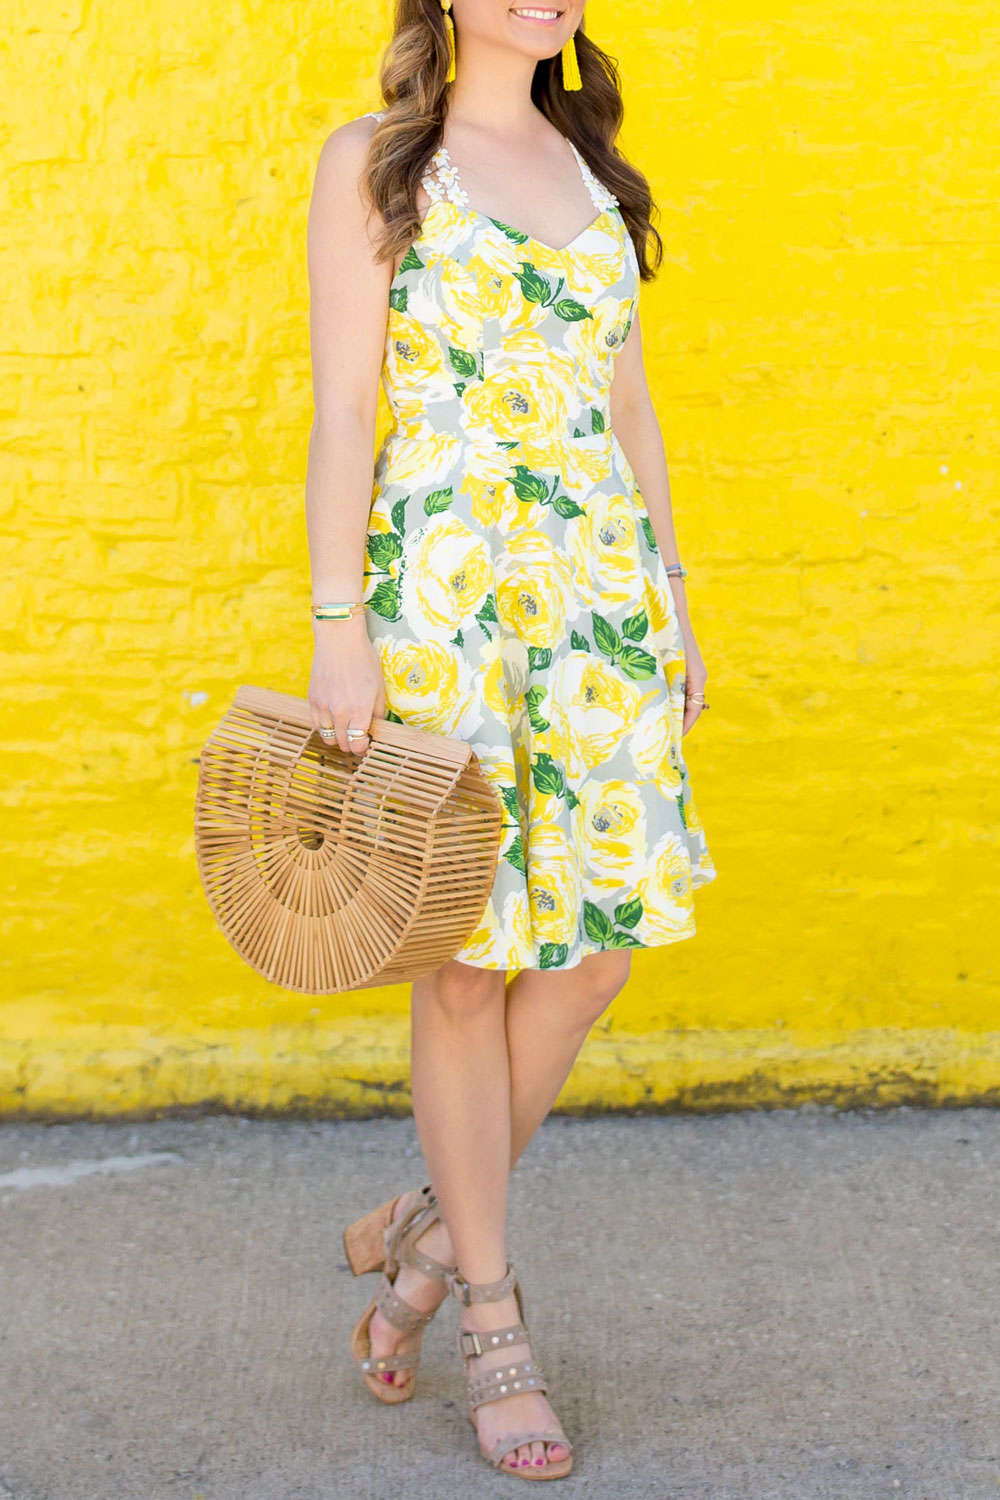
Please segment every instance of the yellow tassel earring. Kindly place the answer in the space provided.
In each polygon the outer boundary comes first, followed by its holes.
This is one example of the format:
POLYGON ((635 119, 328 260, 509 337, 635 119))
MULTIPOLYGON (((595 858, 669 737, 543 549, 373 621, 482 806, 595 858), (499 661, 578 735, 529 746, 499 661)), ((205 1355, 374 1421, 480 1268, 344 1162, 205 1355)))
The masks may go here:
POLYGON ((582 80, 579 68, 578 57, 574 33, 568 40, 561 51, 563 88, 568 91, 580 90, 582 86, 582 80))
POLYGON ((445 23, 449 41, 449 64, 445 82, 455 81, 455 62, 456 54, 454 21, 450 13, 452 0, 440 0, 441 6, 445 16, 445 23))

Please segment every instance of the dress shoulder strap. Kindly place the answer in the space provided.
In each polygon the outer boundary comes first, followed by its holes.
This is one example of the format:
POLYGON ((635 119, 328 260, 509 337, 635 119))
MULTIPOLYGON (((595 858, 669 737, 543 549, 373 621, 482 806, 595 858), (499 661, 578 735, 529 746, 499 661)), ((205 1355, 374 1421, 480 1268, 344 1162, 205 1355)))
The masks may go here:
MULTIPOLYGON (((431 201, 443 201, 463 206, 468 206, 467 194, 461 184, 457 170, 445 146, 441 143, 430 160, 422 178, 422 183, 431 201)), ((618 206, 618 199, 596 176, 574 142, 569 137, 565 137, 575 156, 584 182, 598 211, 618 206)), ((365 116, 381 120, 387 112, 383 109, 368 111, 365 116)))
MULTIPOLYGON (((458 177, 458 173, 445 147, 441 143, 430 159, 425 169, 421 182, 431 202, 445 202, 467 206, 467 199, 458 177)), ((385 109, 368 111, 363 117, 372 117, 380 121, 386 113, 385 109)))
POLYGON ((594 205, 600 210, 606 210, 618 205, 618 199, 596 176, 573 141, 566 137, 577 160, 583 180, 589 191, 594 205))
POLYGON ((424 187, 431 201, 440 201, 463 207, 468 207, 468 199, 459 177, 458 171, 443 143, 437 148, 427 165, 422 181, 424 187))

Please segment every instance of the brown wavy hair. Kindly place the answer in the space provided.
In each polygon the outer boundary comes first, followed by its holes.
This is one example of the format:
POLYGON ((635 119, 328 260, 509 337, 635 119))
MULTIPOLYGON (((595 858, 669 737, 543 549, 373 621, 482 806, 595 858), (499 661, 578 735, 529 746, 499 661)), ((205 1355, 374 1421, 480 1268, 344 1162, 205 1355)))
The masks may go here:
MULTIPOLYGON (((419 237, 421 222, 415 199, 420 180, 442 137, 447 95, 446 77, 450 45, 439 0, 396 0, 393 35, 382 59, 380 82, 386 113, 372 134, 363 185, 384 223, 376 248, 377 261, 392 258, 419 237)), ((532 101, 560 132, 574 142, 598 179, 615 195, 637 253, 641 279, 652 280, 664 257, 661 237, 650 221, 656 210, 646 178, 626 160, 615 144, 624 115, 617 62, 586 35, 581 21, 575 35, 582 89, 567 92, 563 87, 560 54, 537 62, 531 89, 532 101), (651 259, 649 249, 651 239, 656 249, 651 259)))

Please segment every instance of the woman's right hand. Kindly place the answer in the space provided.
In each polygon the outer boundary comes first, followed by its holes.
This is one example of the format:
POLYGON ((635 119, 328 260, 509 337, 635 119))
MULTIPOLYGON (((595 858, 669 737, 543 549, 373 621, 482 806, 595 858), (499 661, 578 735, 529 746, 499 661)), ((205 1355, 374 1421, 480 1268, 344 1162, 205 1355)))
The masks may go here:
MULTIPOLYGON (((336 742, 343 751, 359 755, 366 752, 371 743, 369 735, 347 738, 348 728, 368 731, 373 717, 384 717, 386 704, 384 680, 379 653, 367 634, 364 611, 359 611, 347 620, 314 620, 315 649, 308 695, 314 730, 333 728, 336 732, 336 742)), ((333 743, 331 736, 323 735, 325 743, 333 743)))

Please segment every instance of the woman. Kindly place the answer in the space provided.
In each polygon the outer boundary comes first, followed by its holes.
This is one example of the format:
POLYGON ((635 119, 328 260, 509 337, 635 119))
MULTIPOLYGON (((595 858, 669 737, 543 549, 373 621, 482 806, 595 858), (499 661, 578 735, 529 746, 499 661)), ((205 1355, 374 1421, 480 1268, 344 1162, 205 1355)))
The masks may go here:
POLYGON ((663 445, 643 369, 637 301, 640 280, 652 278, 649 188, 613 147, 623 115, 615 65, 582 31, 583 0, 520 7, 505 0, 453 1, 407 0, 398 0, 394 36, 381 72, 386 105, 333 131, 320 152, 308 225, 315 405, 306 490, 314 602, 352 606, 314 620, 315 654, 309 694, 315 728, 345 751, 366 754, 372 716, 388 716, 470 741, 505 804, 506 824, 493 891, 479 927, 453 961, 412 985, 412 1096, 416 1125, 433 1186, 400 1195, 344 1232, 353 1269, 383 1269, 382 1288, 355 1328, 351 1345, 368 1389, 387 1403, 411 1397, 422 1329, 450 1289, 460 1302, 459 1348, 466 1361, 468 1408, 484 1456, 508 1473, 549 1480, 570 1472, 573 1450, 545 1393, 504 1242, 508 1171, 552 1106, 589 1029, 628 979, 631 948, 665 944, 694 934, 692 889, 714 878, 680 743, 705 706, 706 671, 691 629, 677 555, 663 445), (380 374, 395 420, 371 471, 380 374))

